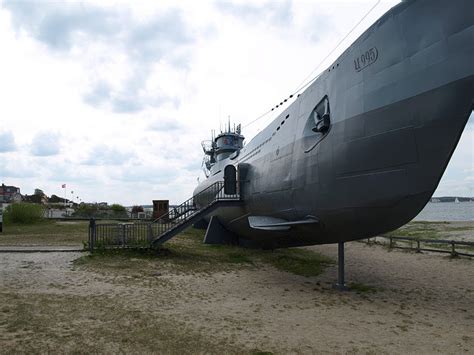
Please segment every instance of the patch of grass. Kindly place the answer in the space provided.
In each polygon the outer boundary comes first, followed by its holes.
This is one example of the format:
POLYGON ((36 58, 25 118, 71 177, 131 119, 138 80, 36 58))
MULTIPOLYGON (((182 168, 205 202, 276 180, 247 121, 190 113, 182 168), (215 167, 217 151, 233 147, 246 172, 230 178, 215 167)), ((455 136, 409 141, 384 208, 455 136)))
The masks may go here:
POLYGON ((384 234, 388 236, 409 237, 415 239, 449 239, 450 235, 454 232, 465 232, 474 231, 474 227, 467 225, 453 225, 453 222, 435 222, 417 221, 413 221, 394 231, 384 234))
POLYGON ((101 272, 116 269, 151 273, 155 270, 165 269, 171 272, 203 272, 208 273, 233 270, 237 268, 254 268, 262 264, 270 265, 280 270, 304 276, 318 276, 326 266, 334 263, 334 261, 315 252, 299 248, 283 249, 272 251, 265 250, 245 249, 237 246, 225 245, 207 245, 202 243, 204 231, 191 228, 176 237, 157 250, 107 250, 96 252, 89 256, 84 256, 76 261, 76 265, 86 267, 101 272))
POLYGON ((309 250, 292 248, 294 249, 283 249, 272 252, 268 252, 262 251, 261 257, 263 261, 272 265, 280 270, 307 277, 319 275, 327 265, 336 263, 332 259, 309 250))
POLYGON ((439 231, 433 228, 406 228, 402 229, 399 229, 385 234, 385 236, 390 237, 390 236, 397 237, 408 237, 416 240, 417 239, 434 239, 438 237, 439 231))
POLYGON ((411 222, 403 226, 398 229, 385 234, 383 236, 390 237, 407 237, 412 239, 416 241, 418 239, 438 239, 443 236, 440 232, 441 232, 444 225, 448 224, 448 222, 431 222, 417 221, 415 222, 411 222))
POLYGON ((444 229, 449 232, 454 231, 473 231, 473 235, 474 233, 474 228, 469 226, 457 226, 451 227, 449 226, 444 229))
POLYGON ((3 231, 0 235, 0 245, 80 245, 88 239, 88 221, 69 221, 65 222, 59 221, 44 220, 43 222, 28 225, 22 224, 11 224, 3 227, 3 231))
POLYGON ((412 221, 411 223, 410 221, 408 225, 443 225, 449 224, 451 222, 445 221, 412 221))

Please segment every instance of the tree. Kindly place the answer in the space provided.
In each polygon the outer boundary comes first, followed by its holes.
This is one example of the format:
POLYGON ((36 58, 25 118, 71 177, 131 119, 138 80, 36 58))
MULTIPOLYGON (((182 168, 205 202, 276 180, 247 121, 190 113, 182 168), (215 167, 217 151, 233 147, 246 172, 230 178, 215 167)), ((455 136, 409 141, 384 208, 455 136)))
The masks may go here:
POLYGON ((118 214, 121 213, 126 212, 126 208, 123 206, 119 204, 112 204, 110 208, 113 212, 118 214))
POLYGON ((45 196, 45 193, 43 192, 44 191, 38 188, 37 187, 34 191, 34 195, 45 196))
POLYGON ((19 224, 32 224, 40 222, 44 220, 44 207, 37 204, 31 203, 16 203, 8 206, 5 212, 5 222, 8 224, 14 223, 19 224))
POLYGON ((112 215, 111 217, 114 218, 125 218, 129 217, 127 211, 125 207, 119 204, 112 204, 109 211, 111 211, 112 215))
POLYGON ((64 199, 54 194, 49 198, 49 202, 52 203, 64 203, 64 199))
POLYGON ((48 201, 48 197, 47 196, 43 191, 43 190, 37 188, 37 189, 34 190, 34 194, 32 195, 25 195, 24 199, 27 203, 28 202, 39 204, 42 204, 47 202, 48 201))
POLYGON ((77 209, 73 214, 73 216, 80 217, 97 217, 97 214, 98 210, 97 205, 93 204, 89 204, 81 203, 77 209))

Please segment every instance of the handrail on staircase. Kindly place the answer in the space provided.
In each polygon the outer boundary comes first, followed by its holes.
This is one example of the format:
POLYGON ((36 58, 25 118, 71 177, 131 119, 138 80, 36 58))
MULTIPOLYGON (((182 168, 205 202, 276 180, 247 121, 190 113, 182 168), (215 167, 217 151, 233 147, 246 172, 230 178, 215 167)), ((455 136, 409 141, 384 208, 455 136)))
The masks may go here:
POLYGON ((172 219, 174 218, 170 218, 171 214, 171 211, 175 211, 182 207, 183 206, 188 206, 192 201, 192 206, 194 206, 194 198, 209 191, 217 185, 221 185, 221 182, 223 187, 223 182, 221 181, 217 181, 217 182, 211 185, 194 196, 185 201, 171 210, 169 211, 165 214, 157 218, 150 223, 156 223, 160 220, 167 220, 172 219))
POLYGON ((202 208, 206 208, 216 201, 225 200, 240 200, 240 194, 238 193, 229 195, 224 193, 224 181, 217 181, 200 192, 187 200, 172 210, 156 219, 148 225, 151 233, 150 238, 156 238, 170 230, 175 226, 186 221, 199 211, 195 203, 196 198, 200 199, 203 206, 202 208), (158 231, 157 235, 153 235, 153 227, 157 227, 158 231), (172 219, 171 212, 177 211, 172 219), (203 203, 203 199, 207 198, 209 200, 203 203))

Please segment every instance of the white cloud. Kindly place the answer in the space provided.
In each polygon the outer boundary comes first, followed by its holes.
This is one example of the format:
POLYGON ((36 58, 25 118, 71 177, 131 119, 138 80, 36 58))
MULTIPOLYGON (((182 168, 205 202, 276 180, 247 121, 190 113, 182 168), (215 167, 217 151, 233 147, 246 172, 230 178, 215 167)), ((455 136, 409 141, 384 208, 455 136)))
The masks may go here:
POLYGON ((171 64, 176 70, 187 69, 192 55, 185 48, 194 41, 195 34, 188 28, 179 9, 173 7, 159 11, 155 10, 148 18, 135 18, 130 8, 103 7, 92 4, 83 4, 67 2, 5 2, 4 7, 10 12, 13 26, 20 35, 25 34, 48 48, 52 54, 65 55, 80 61, 84 61, 83 65, 90 68, 88 77, 94 84, 83 93, 84 101, 96 107, 105 107, 117 113, 135 113, 150 107, 156 107, 168 101, 174 104, 179 103, 179 99, 163 93, 157 95, 146 90, 147 82, 153 71, 154 64, 163 61, 171 64), (121 70, 121 75, 115 75, 121 70))
POLYGON ((126 163, 135 157, 133 150, 128 152, 119 150, 115 148, 109 147, 103 144, 94 147, 90 152, 88 158, 81 164, 103 166, 108 165, 122 165, 126 163))
POLYGON ((185 129, 183 125, 180 124, 177 120, 167 119, 155 119, 150 123, 148 127, 150 130, 157 131, 171 132, 179 134, 181 130, 185 129))
POLYGON ((56 133, 40 132, 34 136, 31 146, 30 150, 33 155, 43 157, 52 156, 56 155, 60 153, 60 135, 56 133))
MULTIPOLYGON (((125 5, 115 2, 2 2, 0 9, 0 41, 2 48, 0 59, 0 127, 6 136, 0 137, 0 147, 9 146, 8 151, 0 154, 0 179, 19 186, 28 194, 38 187, 50 194, 62 195, 61 184, 66 183, 84 200, 117 202, 127 204, 149 204, 153 198, 169 198, 174 204, 190 197, 201 170, 202 151, 200 143, 230 115, 233 122, 246 123, 278 103, 292 91, 372 5, 374 1, 341 2, 319 1, 259 1, 219 2, 182 0, 184 1, 136 2, 125 5), (8 141, 13 135, 15 150, 8 141)), ((468 186, 470 173, 458 176, 456 171, 469 169, 469 145, 463 135, 443 181, 452 180, 460 186, 468 186)), ((376 9, 321 68, 330 63, 361 33, 398 0, 383 1, 376 9)), ((248 140, 273 117, 269 116, 243 130, 248 140)), ((440 189, 452 186, 441 182, 440 189)))
POLYGON ((16 153, 10 157, 0 156, 0 178, 6 179, 19 178, 30 178, 34 177, 38 175, 38 171, 35 169, 31 159, 22 157, 16 153))
POLYGON ((11 152, 16 150, 17 149, 13 133, 8 131, 4 131, 6 132, 0 132, 0 153, 11 152))
POLYGON ((293 14, 292 13, 292 2, 287 0, 285 1, 272 1, 264 3, 257 3, 253 2, 243 3, 238 3, 230 1, 221 1, 216 3, 216 7, 225 14, 231 15, 252 25, 261 24, 275 26, 286 26, 291 24, 293 14))

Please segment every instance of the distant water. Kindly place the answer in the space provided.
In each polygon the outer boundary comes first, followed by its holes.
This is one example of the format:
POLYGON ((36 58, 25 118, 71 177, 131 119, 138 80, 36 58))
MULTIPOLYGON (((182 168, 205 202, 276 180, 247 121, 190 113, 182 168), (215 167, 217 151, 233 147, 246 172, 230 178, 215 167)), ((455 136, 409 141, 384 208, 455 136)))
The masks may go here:
POLYGON ((449 202, 435 203, 429 202, 425 207, 414 219, 416 221, 474 221, 474 202, 459 202, 461 203, 449 202))

